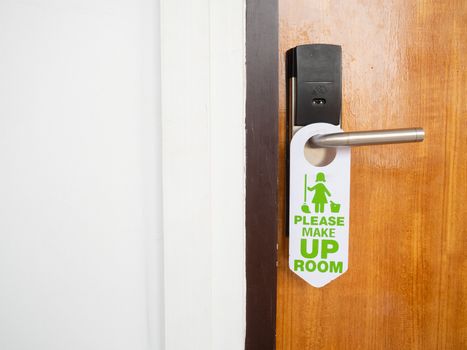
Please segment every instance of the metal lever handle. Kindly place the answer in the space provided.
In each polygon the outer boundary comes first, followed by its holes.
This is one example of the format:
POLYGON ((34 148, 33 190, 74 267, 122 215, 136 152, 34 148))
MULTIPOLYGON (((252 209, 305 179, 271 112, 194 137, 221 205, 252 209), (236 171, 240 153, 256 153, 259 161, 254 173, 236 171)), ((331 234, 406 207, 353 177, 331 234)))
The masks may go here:
POLYGON ((371 131, 347 132, 330 134, 318 135, 313 136, 310 141, 313 147, 327 148, 328 147, 355 146, 373 145, 399 143, 420 142, 424 140, 425 133, 422 128, 410 128, 406 129, 377 130, 371 131))

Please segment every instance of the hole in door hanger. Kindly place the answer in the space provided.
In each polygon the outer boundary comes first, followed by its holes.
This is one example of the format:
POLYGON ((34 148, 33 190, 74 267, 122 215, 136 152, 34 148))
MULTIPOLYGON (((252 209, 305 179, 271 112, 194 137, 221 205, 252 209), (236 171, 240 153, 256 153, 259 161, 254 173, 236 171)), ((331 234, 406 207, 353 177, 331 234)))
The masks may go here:
POLYGON ((323 167, 331 163, 335 159, 336 155, 336 148, 319 148, 313 145, 310 138, 305 144, 304 149, 304 154, 305 158, 308 162, 314 166, 319 167, 323 167))

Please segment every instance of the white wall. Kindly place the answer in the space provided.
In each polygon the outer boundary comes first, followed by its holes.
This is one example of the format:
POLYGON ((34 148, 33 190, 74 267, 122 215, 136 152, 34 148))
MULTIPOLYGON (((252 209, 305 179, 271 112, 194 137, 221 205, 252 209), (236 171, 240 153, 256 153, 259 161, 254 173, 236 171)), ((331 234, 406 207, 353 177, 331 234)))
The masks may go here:
POLYGON ((161 0, 162 30, 162 97, 163 139, 163 177, 166 315, 166 345, 168 350, 227 350, 244 348, 245 320, 245 225, 244 221, 245 201, 245 103, 244 93, 245 79, 244 0, 161 0))
POLYGON ((157 0, 1 0, 0 5, 0 349, 54 350, 75 349, 118 350, 161 349, 163 344, 161 220, 160 183, 160 163, 158 61, 159 57, 157 0))

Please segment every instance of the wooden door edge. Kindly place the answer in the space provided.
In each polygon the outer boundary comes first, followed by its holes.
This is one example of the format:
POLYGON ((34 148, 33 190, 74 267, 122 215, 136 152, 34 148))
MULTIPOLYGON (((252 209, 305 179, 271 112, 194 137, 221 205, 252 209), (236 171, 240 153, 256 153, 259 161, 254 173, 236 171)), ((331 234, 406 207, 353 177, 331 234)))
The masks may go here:
POLYGON ((277 241, 278 170, 278 4, 278 0, 246 0, 246 173, 246 328, 245 349, 249 350, 266 349, 275 349, 276 319, 277 241))

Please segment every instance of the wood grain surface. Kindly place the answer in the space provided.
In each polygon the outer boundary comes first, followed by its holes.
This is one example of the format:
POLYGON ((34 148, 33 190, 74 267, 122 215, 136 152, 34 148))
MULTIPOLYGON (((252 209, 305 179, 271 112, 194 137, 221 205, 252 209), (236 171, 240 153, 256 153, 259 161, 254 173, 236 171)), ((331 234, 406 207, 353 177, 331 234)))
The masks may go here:
POLYGON ((279 231, 277 323, 277 349, 467 349, 467 43, 467 1, 439 0, 411 1, 404 0, 382 1, 280 0, 279 5, 280 163, 280 194, 284 199, 285 105, 284 53, 287 49, 301 44, 326 43, 343 45, 343 129, 349 131, 423 126, 427 132, 424 143, 364 147, 352 149, 349 269, 345 274, 321 289, 311 287, 287 269, 288 240, 284 235, 283 201, 281 201, 279 231))

